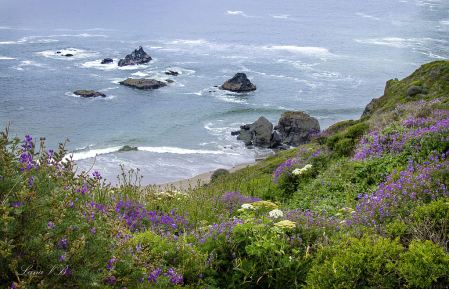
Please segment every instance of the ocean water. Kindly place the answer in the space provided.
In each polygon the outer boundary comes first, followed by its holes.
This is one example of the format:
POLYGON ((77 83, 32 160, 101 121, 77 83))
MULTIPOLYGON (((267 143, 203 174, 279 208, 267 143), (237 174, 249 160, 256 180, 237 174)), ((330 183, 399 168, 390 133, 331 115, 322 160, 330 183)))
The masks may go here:
POLYGON ((2 1, 0 8, 0 126, 5 127, 12 121, 11 134, 23 138, 27 133, 36 139, 46 137, 47 149, 54 149, 68 137, 67 147, 76 161, 80 171, 90 169, 97 155, 92 171, 98 171, 114 184, 122 163, 126 170, 139 168, 143 184, 162 183, 190 177, 219 168, 228 168, 269 155, 273 151, 265 149, 247 149, 229 133, 264 116, 276 125, 282 113, 288 110, 301 110, 318 119, 322 130, 341 120, 359 118, 365 106, 372 98, 382 96, 386 80, 406 77, 424 63, 448 58, 449 2, 445 0, 380 0, 376 1, 348 0, 339 1, 323 0, 314 1, 290 0, 207 1, 203 0, 179 1, 38 1, 2 1), (241 94, 222 91, 215 88, 238 72, 244 72, 257 87, 255 92, 241 94), (162 89, 150 91, 140 91, 117 84, 128 77, 137 78, 171 79, 175 81, 162 89), (140 46, 154 59, 148 64, 118 68, 117 61, 140 46), (105 98, 84 99, 73 94, 78 89, 96 90, 107 94, 105 98), (139 147, 137 151, 119 152, 124 145, 139 147), (99 61, 108 57, 115 59, 113 64, 102 65, 99 61), (165 76, 167 70, 179 71, 179 76, 165 76), (57 51, 74 57, 58 56, 57 51))

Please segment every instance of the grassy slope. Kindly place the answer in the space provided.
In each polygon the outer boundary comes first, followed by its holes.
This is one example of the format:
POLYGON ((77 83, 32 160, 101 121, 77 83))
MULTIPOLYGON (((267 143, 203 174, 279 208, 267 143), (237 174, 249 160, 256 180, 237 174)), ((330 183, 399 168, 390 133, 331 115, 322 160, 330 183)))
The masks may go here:
MULTIPOLYGON (((449 141, 445 120, 448 116, 437 109, 446 109, 449 98, 449 61, 427 63, 402 81, 389 80, 384 93, 375 104, 373 113, 364 119, 343 121, 330 127, 321 139, 301 147, 277 153, 261 161, 256 165, 218 178, 206 186, 193 189, 187 193, 171 192, 161 193, 150 187, 143 191, 134 183, 133 172, 122 176, 121 186, 112 189, 101 184, 101 179, 86 176, 74 178, 67 163, 65 170, 53 164, 34 170, 36 164, 27 160, 15 161, 24 152, 7 153, 8 149, 1 142, 0 175, 5 178, 0 184, 0 212, 4 217, 0 239, 0 282, 10 285, 13 281, 18 288, 37 288, 38 282, 49 288, 61 286, 92 288, 166 288, 180 286, 195 288, 295 288, 303 286, 313 288, 400 288, 444 288, 449 285, 448 226, 449 209, 445 186, 449 186, 448 164, 439 156, 449 150, 449 141), (71 273, 54 276, 23 276, 16 274, 24 264, 33 264, 35 270, 44 270, 53 264, 70 266, 71 273), (328 149, 330 134, 339 135, 354 149, 350 152, 328 149), (291 175, 292 167, 279 174, 279 170, 292 160, 296 161, 296 168, 310 163, 313 167, 301 176, 291 175), (242 203, 258 204, 251 197, 272 201, 254 210, 237 210, 242 203), (276 207, 284 211, 284 217, 277 219, 265 214, 276 207), (411 85, 420 85, 422 92, 411 97, 406 94, 411 85), (292 230, 275 224, 278 220, 292 221, 296 227, 292 230), (356 126, 363 127, 364 136, 351 132, 356 126), (183 273, 183 285, 173 283, 183 273), (398 198, 385 197, 385 188, 398 198), (150 220, 143 217, 146 212, 153 212, 150 220), (404 187, 411 198, 402 197, 404 187), (368 157, 378 152, 382 157, 368 157), (157 282, 148 280, 152 275, 157 282), (23 204, 20 208, 11 204, 23 204)), ((41 156, 41 165, 47 160, 36 149, 25 151, 34 158, 41 156)))

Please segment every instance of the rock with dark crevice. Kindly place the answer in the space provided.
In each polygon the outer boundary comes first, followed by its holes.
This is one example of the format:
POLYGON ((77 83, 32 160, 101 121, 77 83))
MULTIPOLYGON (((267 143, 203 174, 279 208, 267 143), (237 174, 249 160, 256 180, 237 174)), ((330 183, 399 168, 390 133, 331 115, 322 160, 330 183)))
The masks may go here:
POLYGON ((310 142, 310 133, 314 131, 320 131, 320 127, 317 119, 299 111, 289 112, 283 114, 279 120, 278 125, 274 129, 279 133, 279 137, 282 139, 281 143, 291 146, 296 147, 300 145, 305 144, 310 142))
POLYGON ((123 66, 132 65, 136 65, 146 63, 152 60, 151 56, 146 53, 140 45, 139 49, 135 49, 131 54, 127 55, 124 59, 120 59, 118 63, 118 66, 122 67, 123 66))

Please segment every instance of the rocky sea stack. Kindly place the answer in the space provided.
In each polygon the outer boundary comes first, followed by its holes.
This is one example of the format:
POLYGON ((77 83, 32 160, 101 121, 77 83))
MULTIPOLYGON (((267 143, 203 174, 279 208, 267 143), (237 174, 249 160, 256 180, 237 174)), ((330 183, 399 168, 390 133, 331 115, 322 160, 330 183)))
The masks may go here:
POLYGON ((245 92, 252 91, 256 90, 256 86, 250 82, 245 73, 236 73, 234 77, 228 80, 221 86, 220 85, 220 89, 232 91, 237 92, 245 92))
POLYGON ((245 145, 249 146, 253 145, 258 147, 269 148, 277 148, 286 149, 291 146, 295 147, 310 142, 309 136, 310 132, 316 131, 320 131, 320 127, 318 121, 314 118, 304 113, 298 111, 296 112, 287 112, 282 115, 277 126, 273 128, 273 124, 264 117, 260 117, 257 121, 251 124, 247 124, 240 127, 240 131, 231 132, 231 135, 238 135, 236 139, 244 141, 245 145))
POLYGON ((138 49, 134 50, 131 54, 126 55, 125 59, 120 59, 118 63, 118 66, 123 67, 121 66, 134 65, 146 63, 152 60, 151 56, 146 53, 143 49, 141 45, 138 49))
POLYGON ((287 112, 282 115, 277 126, 274 128, 278 133, 282 143, 291 146, 296 147, 303 144, 310 142, 309 136, 310 132, 315 131, 320 131, 320 127, 317 119, 299 111, 293 112, 287 112))
POLYGON ((164 82, 152 79, 135 79, 129 78, 125 80, 120 82, 120 84, 127 86, 133 87, 139 89, 157 89, 164 86, 168 85, 164 82))
POLYGON ((106 97, 106 95, 100 92, 97 92, 93 90, 78 90, 73 93, 76 95, 78 95, 82 97, 96 97, 100 96, 102 97, 106 97))

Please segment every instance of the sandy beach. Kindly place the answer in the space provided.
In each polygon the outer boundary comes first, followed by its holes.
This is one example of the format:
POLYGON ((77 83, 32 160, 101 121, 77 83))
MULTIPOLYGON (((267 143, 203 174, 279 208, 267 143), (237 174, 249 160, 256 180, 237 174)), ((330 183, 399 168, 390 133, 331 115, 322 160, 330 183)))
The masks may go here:
MULTIPOLYGON (((160 184, 156 184, 156 187, 160 187, 163 190, 174 188, 178 190, 188 190, 186 189, 197 187, 198 185, 202 185, 210 182, 211 176, 214 171, 209 172, 197 175, 191 178, 165 183, 160 184)), ((241 169, 255 165, 259 162, 255 160, 255 162, 237 165, 227 170, 231 173, 241 169)))

